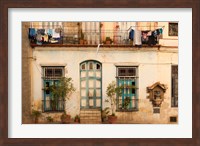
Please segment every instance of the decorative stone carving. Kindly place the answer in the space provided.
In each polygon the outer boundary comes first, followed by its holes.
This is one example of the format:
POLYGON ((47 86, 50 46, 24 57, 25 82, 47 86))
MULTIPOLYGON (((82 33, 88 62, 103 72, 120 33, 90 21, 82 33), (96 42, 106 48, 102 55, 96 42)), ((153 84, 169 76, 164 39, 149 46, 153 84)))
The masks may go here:
POLYGON ((148 87, 147 86, 147 91, 149 94, 148 98, 149 98, 151 102, 152 100, 153 107, 160 107, 161 104, 164 99, 164 94, 166 90, 166 89, 165 85, 160 83, 161 82, 157 82, 152 85, 148 87))

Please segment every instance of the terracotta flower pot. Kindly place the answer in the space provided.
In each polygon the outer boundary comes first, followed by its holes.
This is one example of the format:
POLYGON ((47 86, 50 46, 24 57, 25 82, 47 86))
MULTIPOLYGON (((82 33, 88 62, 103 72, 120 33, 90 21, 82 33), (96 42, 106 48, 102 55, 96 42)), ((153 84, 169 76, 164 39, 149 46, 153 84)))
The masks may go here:
POLYGON ((106 41, 106 44, 111 44, 111 42, 110 41, 106 41))
POLYGON ((117 119, 117 116, 110 115, 109 117, 108 115, 108 122, 111 124, 116 123, 117 119))
POLYGON ((70 123, 71 116, 69 115, 63 115, 65 116, 61 117, 61 121, 63 124, 67 124, 70 123))
POLYGON ((80 40, 79 43, 79 44, 83 45, 81 44, 84 44, 84 40, 80 40))

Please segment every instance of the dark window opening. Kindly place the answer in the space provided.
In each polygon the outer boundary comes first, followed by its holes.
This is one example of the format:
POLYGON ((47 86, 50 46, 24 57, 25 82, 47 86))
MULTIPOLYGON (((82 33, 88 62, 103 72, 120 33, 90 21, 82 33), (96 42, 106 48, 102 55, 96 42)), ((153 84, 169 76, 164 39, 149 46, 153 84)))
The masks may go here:
POLYGON ((169 36, 178 36, 178 23, 169 23, 169 36))

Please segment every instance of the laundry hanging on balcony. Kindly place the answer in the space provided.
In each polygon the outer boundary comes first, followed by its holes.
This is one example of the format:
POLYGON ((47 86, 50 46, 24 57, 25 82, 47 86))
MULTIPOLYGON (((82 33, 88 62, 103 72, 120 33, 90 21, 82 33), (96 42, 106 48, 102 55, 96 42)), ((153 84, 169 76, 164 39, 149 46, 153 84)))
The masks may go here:
POLYGON ((142 37, 141 35, 142 44, 148 44, 149 46, 156 45, 158 43, 158 39, 161 38, 163 32, 162 28, 158 29, 157 29, 153 31, 146 30, 148 31, 143 31, 141 32, 142 34, 141 33, 142 37))
POLYGON ((28 35, 31 42, 34 43, 38 44, 39 45, 50 43, 59 43, 61 39, 61 28, 51 29, 43 29, 29 28, 29 35, 28 35))

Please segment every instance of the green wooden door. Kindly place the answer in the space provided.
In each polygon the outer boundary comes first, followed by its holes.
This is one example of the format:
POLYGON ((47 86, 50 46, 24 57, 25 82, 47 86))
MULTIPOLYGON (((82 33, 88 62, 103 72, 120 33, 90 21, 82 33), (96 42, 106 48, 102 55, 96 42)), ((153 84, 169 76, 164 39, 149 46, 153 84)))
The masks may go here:
POLYGON ((80 106, 82 109, 99 108, 101 108, 102 102, 102 66, 100 62, 92 60, 90 60, 88 61, 82 62, 80 65, 80 98, 81 96, 80 106))

